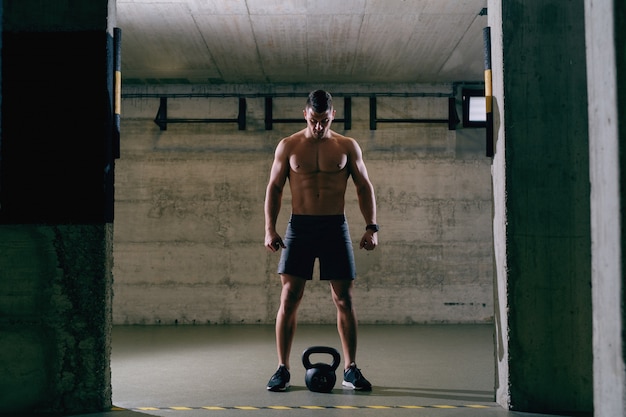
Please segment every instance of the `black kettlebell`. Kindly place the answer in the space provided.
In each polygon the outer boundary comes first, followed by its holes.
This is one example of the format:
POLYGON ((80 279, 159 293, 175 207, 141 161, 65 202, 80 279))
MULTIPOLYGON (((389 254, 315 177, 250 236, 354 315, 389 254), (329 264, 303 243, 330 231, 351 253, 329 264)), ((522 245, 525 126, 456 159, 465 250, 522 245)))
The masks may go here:
POLYGON ((334 387, 336 380, 335 372, 340 362, 340 355, 337 350, 331 347, 319 346, 313 346, 308 348, 303 352, 302 359, 303 364, 306 369, 305 378, 305 382, 307 387, 310 391, 317 392, 327 393, 331 392, 334 387), (315 353, 330 354, 333 358, 332 364, 319 363, 311 364, 310 359, 310 355, 315 353))

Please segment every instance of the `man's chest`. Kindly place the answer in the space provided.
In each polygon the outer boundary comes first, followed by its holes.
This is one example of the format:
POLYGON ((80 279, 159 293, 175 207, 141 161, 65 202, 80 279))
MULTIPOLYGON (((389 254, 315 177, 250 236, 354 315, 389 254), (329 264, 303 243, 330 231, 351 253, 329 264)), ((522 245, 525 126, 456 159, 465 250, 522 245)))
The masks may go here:
POLYGON ((308 145, 299 147, 290 155, 289 160, 290 167, 294 172, 301 173, 313 173, 317 172, 332 173, 340 172, 346 168, 348 161, 348 155, 341 147, 331 143, 308 145))

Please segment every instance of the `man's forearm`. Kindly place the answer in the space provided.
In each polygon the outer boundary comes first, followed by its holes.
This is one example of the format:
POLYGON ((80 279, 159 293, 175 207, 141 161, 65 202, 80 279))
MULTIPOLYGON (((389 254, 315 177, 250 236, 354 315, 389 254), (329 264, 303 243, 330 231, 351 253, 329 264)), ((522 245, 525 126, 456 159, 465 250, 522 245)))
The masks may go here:
POLYGON ((372 184, 367 184, 358 188, 357 192, 360 210, 362 214, 366 224, 371 224, 376 223, 376 204, 374 192, 372 184))
POLYGON ((268 190, 266 197, 265 204, 265 228, 266 232, 275 232, 276 226, 276 222, 280 211, 281 205, 281 201, 282 193, 273 192, 268 190))

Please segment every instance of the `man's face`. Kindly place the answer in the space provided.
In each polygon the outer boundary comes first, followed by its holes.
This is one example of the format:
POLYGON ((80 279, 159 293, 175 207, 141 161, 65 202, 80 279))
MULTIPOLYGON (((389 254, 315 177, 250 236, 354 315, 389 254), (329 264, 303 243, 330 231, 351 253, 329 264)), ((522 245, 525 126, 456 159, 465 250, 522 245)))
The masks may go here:
POLYGON ((335 115, 335 110, 330 109, 326 112, 322 113, 316 113, 311 107, 307 107, 304 111, 304 116, 307 122, 307 126, 310 133, 314 138, 320 139, 325 137, 330 128, 333 119, 335 115))

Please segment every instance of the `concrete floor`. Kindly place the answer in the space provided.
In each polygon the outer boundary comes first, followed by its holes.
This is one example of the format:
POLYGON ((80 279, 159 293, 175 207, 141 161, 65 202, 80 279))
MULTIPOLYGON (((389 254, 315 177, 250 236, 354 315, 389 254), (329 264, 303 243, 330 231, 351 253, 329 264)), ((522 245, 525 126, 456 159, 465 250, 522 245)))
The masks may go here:
MULTIPOLYGON (((327 394, 310 392, 305 385, 301 354, 308 346, 321 345, 334 347, 340 351, 340 343, 335 327, 301 325, 298 329, 291 358, 292 387, 285 393, 268 392, 265 385, 277 366, 273 326, 116 326, 113 331, 112 365, 113 411, 82 415, 86 417, 134 417, 157 416, 185 417, 278 416, 316 417, 339 416, 426 416, 431 417, 468 416, 481 417, 542 416, 504 410, 494 402, 494 379, 493 325, 416 325, 406 326, 362 325, 359 329, 358 365, 373 385, 373 391, 368 393, 342 389, 340 370, 333 392, 327 394)), ((311 355, 311 362, 330 362, 330 355, 311 355)))

